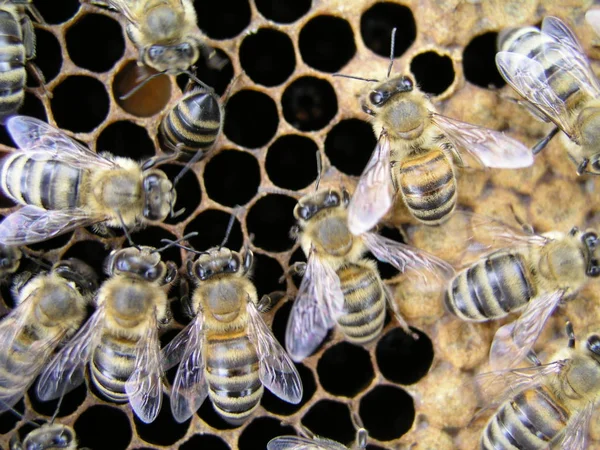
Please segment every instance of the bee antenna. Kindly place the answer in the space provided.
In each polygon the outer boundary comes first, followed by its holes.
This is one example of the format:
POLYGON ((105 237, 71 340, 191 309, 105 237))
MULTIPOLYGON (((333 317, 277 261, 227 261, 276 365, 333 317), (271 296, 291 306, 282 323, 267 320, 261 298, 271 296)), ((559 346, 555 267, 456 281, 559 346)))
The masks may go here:
POLYGON ((209 91, 213 91, 214 93, 214 89, 202 81, 195 75, 189 70, 187 70, 182 72, 189 76, 191 80, 192 80, 197 84, 201 86, 209 91))
POLYGON ((341 77, 346 78, 359 80, 367 82, 379 82, 379 80, 366 78, 350 75, 335 73, 337 74, 333 74, 334 77, 341 77))
POLYGON ((192 165, 199 161, 204 155, 203 152, 196 152, 192 158, 188 161, 176 177, 174 178, 173 183, 173 189, 174 189, 185 173, 191 169, 192 165))
POLYGON ((183 238, 176 241, 174 241, 167 239, 161 239, 161 243, 165 243, 169 244, 165 247, 169 247, 174 246, 196 254, 202 254, 207 252, 201 252, 194 249, 190 247, 184 245, 179 242, 179 241, 183 240, 183 238))
POLYGON ((391 41, 390 62, 387 73, 387 78, 389 78, 392 70, 394 60, 395 46, 395 37, 397 29, 396 27, 392 29, 391 37, 391 41))
POLYGON ((120 222, 123 229, 125 235, 131 247, 133 247, 141 251, 141 247, 134 243, 132 239, 128 229, 120 212, 121 211, 117 211, 117 216, 120 222))
POLYGON ((200 233, 196 232, 190 232, 182 237, 174 241, 173 241, 166 239, 161 240, 161 242, 168 242, 167 245, 149 252, 152 253, 159 253, 171 247, 171 246, 175 246, 181 242, 188 239, 196 236, 200 233))
POLYGON ((148 76, 139 84, 133 88, 128 92, 122 96, 119 97, 120 100, 125 100, 129 98, 137 92, 150 81, 160 76, 165 74, 165 72, 159 72, 148 76))
POLYGON ((315 191, 317 191, 318 190, 321 179, 322 173, 322 160, 320 152, 317 150, 316 154, 317 170, 317 177, 315 187, 315 191))
POLYGON ((225 236, 219 247, 220 248, 224 247, 228 240, 230 236, 233 226, 236 217, 234 212, 232 212, 230 216, 230 217, 226 231, 225 236))
POLYGON ((52 424, 53 424, 59 412, 61 404, 62 404, 67 386, 66 383, 63 387, 61 395, 57 404, 56 410, 55 411, 49 423, 52 424))

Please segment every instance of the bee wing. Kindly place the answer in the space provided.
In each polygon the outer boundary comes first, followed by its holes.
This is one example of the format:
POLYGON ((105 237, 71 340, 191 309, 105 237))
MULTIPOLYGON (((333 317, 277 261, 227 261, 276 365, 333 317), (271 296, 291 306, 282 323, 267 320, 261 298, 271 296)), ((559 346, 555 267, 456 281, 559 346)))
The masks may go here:
POLYGON ((314 352, 324 339, 329 329, 335 325, 338 317, 344 312, 344 298, 339 279, 334 270, 321 262, 311 253, 308 259, 306 270, 303 278, 287 324, 285 338, 287 350, 293 361, 299 362, 314 352))
POLYGON ((54 357, 41 374, 37 386, 37 394, 41 401, 45 401, 58 398, 80 385, 84 381, 85 373, 85 366, 91 356, 92 350, 96 347, 102 332, 105 318, 105 308, 101 305, 86 323, 78 332, 54 357))
POLYGON ((119 167, 116 163, 90 150, 67 135, 62 131, 51 126, 44 122, 32 117, 22 116, 15 116, 8 119, 6 126, 13 140, 21 150, 28 153, 35 160, 51 160, 60 161, 79 168, 101 167, 110 168, 119 167))
POLYGON ((392 206, 394 190, 390 172, 390 140, 383 131, 370 159, 361 176, 348 208, 348 227, 353 234, 358 235, 373 228, 392 206))
POLYGON ((281 436, 271 440, 267 445, 267 450, 347 450, 347 447, 334 441, 326 440, 328 441, 319 440, 319 441, 299 436, 281 436))
POLYGON ((592 10, 586 11, 585 18, 589 25, 593 28, 596 33, 596 34, 600 36, 600 9, 596 9, 592 10))
POLYGON ((135 8, 131 6, 137 4, 139 0, 104 0, 109 7, 115 10, 124 15, 127 20, 131 22, 135 22, 139 21, 137 17, 134 12, 135 8))
POLYGON ((570 450, 582 450, 587 448, 587 437, 591 420, 594 410, 594 403, 589 401, 586 406, 571 417, 567 426, 563 433, 562 437, 557 443, 552 446, 553 449, 570 450))
POLYGON ((208 395, 208 388, 205 376, 205 361, 203 351, 204 341, 203 318, 200 312, 194 319, 179 335, 185 337, 186 345, 176 375, 172 388, 171 395, 171 409, 175 420, 181 423, 192 417, 194 413, 198 410, 208 395))
POLYGON ((7 216, 0 224, 0 243, 7 245, 27 245, 47 240, 80 227, 85 227, 104 220, 105 216, 92 216, 86 211, 82 209, 52 210, 47 210, 35 206, 27 205, 7 216))
POLYGON ((490 366, 495 369, 513 367, 525 358, 533 346, 548 319, 564 295, 564 291, 558 290, 552 292, 539 295, 530 301, 525 310, 518 319, 513 322, 500 327, 495 334, 490 351, 490 366))
POLYGON ((162 402, 162 373, 160 361, 160 343, 158 337, 158 324, 155 315, 152 313, 149 325, 145 334, 138 342, 136 348, 136 356, 134 369, 125 384, 125 390, 128 396, 131 407, 140 420, 146 423, 150 423, 154 421, 160 410, 162 402))
POLYGON ((193 324, 193 322, 189 324, 174 337, 161 351, 161 364, 163 371, 167 371, 179 363, 183 357, 188 343, 188 334, 193 324))
POLYGON ((301 379, 297 370, 286 352, 273 335, 262 319, 261 315, 252 301, 247 301, 247 308, 249 320, 248 325, 248 337, 255 347, 259 357, 259 376, 262 383, 267 388, 274 394, 280 398, 290 403, 297 404, 301 401, 303 390, 301 379))
POLYGON ((533 162, 533 155, 531 149, 517 140, 510 137, 501 132, 474 125, 434 113, 432 113, 432 120, 453 142, 457 148, 461 148, 483 165, 487 167, 498 168, 521 168, 531 166, 533 162))

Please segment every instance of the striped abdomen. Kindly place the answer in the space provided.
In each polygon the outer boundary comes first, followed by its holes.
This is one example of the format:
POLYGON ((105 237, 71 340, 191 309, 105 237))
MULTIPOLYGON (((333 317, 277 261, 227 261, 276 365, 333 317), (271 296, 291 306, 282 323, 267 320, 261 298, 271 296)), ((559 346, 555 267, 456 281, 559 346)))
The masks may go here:
POLYGON ((551 391, 545 387, 541 386, 521 392, 511 400, 504 403, 488 423, 482 435, 480 449, 485 450, 540 450, 550 448, 550 442, 560 434, 565 428, 571 414, 557 403, 551 391))
POLYGON ((23 152, 15 152, 4 159, 0 172, 0 181, 4 192, 17 203, 33 205, 46 209, 70 209, 82 206, 81 191, 82 180, 87 173, 82 169, 75 168, 67 164, 51 160, 36 161, 23 152))
POLYGON ((441 150, 436 149, 404 159, 398 166, 398 184, 404 200, 411 214, 418 220, 427 224, 438 224, 449 218, 456 205, 457 198, 456 189, 456 180, 454 175, 452 163, 441 150))
POLYGON ((99 344, 94 350, 90 362, 90 371, 91 377, 97 389, 107 398, 115 402, 123 403, 129 401, 125 390, 125 383, 133 371, 136 359, 136 349, 137 341, 121 337, 108 333, 104 333, 99 344))
POLYGON ((535 287, 524 256, 516 252, 502 252, 490 256, 476 263, 456 276, 452 281, 445 295, 445 302, 449 311, 464 320, 473 321, 482 321, 500 318, 525 306, 535 295, 535 287))
POLYGON ((345 314, 338 318, 339 326, 350 342, 362 344, 372 341, 380 334, 384 324, 386 303, 384 287, 378 272, 368 265, 350 264, 341 268, 337 271, 344 297, 345 314))
POLYGON ((0 9, 0 117, 5 117, 14 113, 17 111, 24 99, 24 89, 26 81, 26 72, 25 68, 26 58, 26 51, 22 41, 22 31, 21 24, 16 20, 15 16, 6 10, 0 9))
POLYGON ((217 412, 227 421, 234 424, 238 424, 244 421, 259 405, 264 389, 259 377, 259 360, 254 346, 245 334, 240 334, 231 338, 231 334, 226 337, 214 336, 208 337, 206 343, 206 377, 209 388, 209 395, 217 412))
POLYGON ((161 134, 167 145, 192 154, 191 156, 198 151, 204 151, 211 147, 220 133, 222 121, 222 112, 218 97, 213 92, 195 91, 182 98, 164 118, 161 124, 161 134))

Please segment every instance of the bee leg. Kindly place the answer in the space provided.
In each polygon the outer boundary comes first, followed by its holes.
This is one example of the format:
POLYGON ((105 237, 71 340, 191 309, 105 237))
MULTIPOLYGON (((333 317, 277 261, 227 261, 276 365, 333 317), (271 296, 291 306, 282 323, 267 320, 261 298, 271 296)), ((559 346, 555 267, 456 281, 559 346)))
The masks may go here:
POLYGON ((31 272, 23 272, 14 277, 13 285, 11 290, 14 298, 18 299, 20 292, 25 285, 32 279, 33 275, 31 272))
POLYGON ((533 350, 531 350, 527 353, 526 357, 533 365, 537 366, 541 366, 542 364, 537 355, 533 350))
POLYGON ((170 307, 170 303, 169 303, 166 308, 164 312, 165 313, 163 317, 159 319, 158 320, 159 326, 163 326, 168 325, 171 321, 173 317, 173 315, 172 311, 170 307))
POLYGON ((286 274, 304 276, 304 274, 306 270, 306 265, 308 265, 304 262, 297 262, 295 263, 289 267, 288 271, 283 274, 278 280, 280 284, 284 283, 286 274))
POLYGON ((191 299, 189 295, 189 284, 187 280, 181 282, 180 287, 180 300, 181 310, 184 315, 185 316, 191 319, 193 319, 196 315, 192 308, 191 299))
POLYGON ((206 44, 202 43, 198 46, 200 47, 200 52, 209 68, 219 70, 223 69, 229 62, 228 60, 219 56, 214 48, 206 44))
POLYGON ((393 316, 404 331, 415 340, 419 340, 419 335, 411 330, 407 323, 401 315, 397 305, 391 292, 388 286, 382 283, 383 288, 386 299, 387 304, 393 316))
POLYGON ((554 127, 547 136, 546 136, 542 139, 536 144, 534 146, 532 149, 532 153, 535 155, 537 154, 546 147, 550 140, 558 133, 559 129, 558 127, 554 127))
POLYGON ((575 346, 575 342, 576 340, 574 330, 571 322, 567 321, 565 326, 566 328, 566 332, 569 339, 568 344, 568 348, 574 348, 575 346))
POLYGON ((163 285, 169 285, 173 283, 177 277, 177 267, 173 262, 169 261, 166 265, 167 265, 167 272, 163 281, 163 285))
POLYGON ((268 312, 284 298, 287 294, 283 291, 276 291, 269 294, 265 294, 259 301, 257 305, 257 309, 262 313, 268 312))
POLYGON ((589 159, 588 158, 584 158, 578 166, 577 169, 577 175, 581 175, 585 172, 587 167, 589 163, 589 159))
POLYGON ((527 224, 516 212, 513 205, 511 203, 510 208, 516 221, 521 227, 525 233, 532 235, 536 233, 535 232, 531 224, 527 224))

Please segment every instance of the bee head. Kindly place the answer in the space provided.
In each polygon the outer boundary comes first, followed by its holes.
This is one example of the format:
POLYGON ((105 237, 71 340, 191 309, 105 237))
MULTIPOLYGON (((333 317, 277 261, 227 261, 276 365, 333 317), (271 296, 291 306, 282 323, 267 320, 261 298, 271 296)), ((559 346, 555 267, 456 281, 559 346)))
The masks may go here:
POLYGON ((171 45, 161 44, 155 44, 144 49, 141 59, 143 63, 162 73, 173 74, 177 74, 188 70, 197 60, 199 56, 198 42, 193 37, 188 40, 171 45))
POLYGON ((246 250, 244 256, 225 247, 214 247, 205 252, 200 254, 195 262, 188 261, 188 275, 200 281, 205 281, 214 276, 226 274, 234 274, 245 275, 250 270, 253 260, 253 254, 250 250, 246 250))
POLYGON ((149 282, 154 282, 160 280, 165 276, 167 271, 166 266, 161 260, 160 254, 152 247, 143 246, 138 248, 131 247, 111 252, 106 262, 106 271, 109 276, 116 275, 125 275, 139 278, 149 282))
POLYGON ((153 169, 144 173, 143 183, 144 201, 143 216, 150 221, 161 221, 165 220, 172 210, 176 200, 176 193, 171 182, 167 177, 165 173, 159 170, 153 169))
POLYGON ((0 272, 6 274, 10 274, 14 273, 18 269, 20 261, 22 254, 21 250, 17 247, 13 246, 8 246, 0 244, 0 272))
POLYGON ((385 106, 392 98, 398 94, 412 92, 414 88, 414 83, 409 77, 401 75, 385 81, 378 84, 368 95, 362 106, 363 110, 368 114, 375 115, 377 110, 385 106))
POLYGON ((340 191, 332 189, 328 189, 326 190, 322 190, 304 197, 300 199, 294 210, 294 217, 299 221, 308 221, 319 212, 325 209, 341 207, 347 208, 350 200, 350 195, 344 188, 340 191))
POLYGON ((66 426, 59 424, 48 424, 30 432, 23 441, 21 448, 24 450, 64 449, 71 448, 75 442, 75 435, 73 430, 66 426))
POLYGON ((98 277, 95 271, 86 263, 76 258, 71 258, 59 261, 54 265, 52 270, 63 278, 74 283, 80 293, 84 295, 96 291, 98 287, 98 277))

